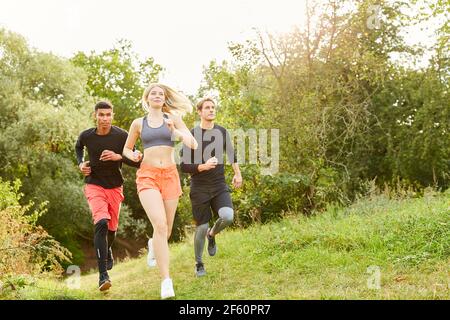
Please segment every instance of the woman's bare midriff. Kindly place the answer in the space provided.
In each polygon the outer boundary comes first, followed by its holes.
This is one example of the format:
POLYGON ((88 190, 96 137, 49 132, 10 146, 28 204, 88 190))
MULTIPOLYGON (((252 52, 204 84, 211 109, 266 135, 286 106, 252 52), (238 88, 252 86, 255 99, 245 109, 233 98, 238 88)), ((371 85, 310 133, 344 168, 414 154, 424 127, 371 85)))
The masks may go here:
POLYGON ((154 146, 144 150, 144 157, 142 163, 155 167, 161 168, 168 167, 175 164, 174 153, 174 148, 169 146, 154 146))

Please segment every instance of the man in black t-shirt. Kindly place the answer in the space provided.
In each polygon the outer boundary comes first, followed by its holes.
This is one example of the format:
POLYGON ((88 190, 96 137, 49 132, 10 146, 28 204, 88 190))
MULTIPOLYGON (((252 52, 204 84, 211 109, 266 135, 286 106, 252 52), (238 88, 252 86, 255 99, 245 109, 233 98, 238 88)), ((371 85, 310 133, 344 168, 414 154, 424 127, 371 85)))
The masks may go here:
POLYGON ((128 135, 126 131, 116 126, 112 126, 113 114, 113 106, 108 102, 100 101, 95 106, 95 116, 97 127, 85 130, 80 134, 75 147, 77 160, 80 170, 85 177, 85 185, 84 192, 90 208, 95 226, 94 241, 99 271, 99 289, 103 291, 112 287, 107 271, 113 268, 113 259, 111 247, 114 240, 118 225, 120 207, 123 200, 123 178, 121 172, 122 162, 135 167, 139 167, 140 163, 134 162, 122 156, 123 149, 128 135), (89 161, 84 161, 84 148, 88 149, 89 161))
POLYGON ((210 98, 204 98, 197 105, 197 111, 201 119, 201 124, 190 131, 199 144, 199 148, 195 149, 183 148, 181 154, 181 171, 191 174, 191 185, 190 196, 193 215, 197 226, 195 233, 194 246, 196 263, 195 272, 198 277, 206 274, 202 258, 205 242, 205 236, 208 240, 208 252, 210 256, 215 256, 217 249, 215 236, 226 227, 232 224, 234 212, 229 188, 225 181, 224 170, 224 151, 227 155, 228 160, 232 165, 235 174, 232 181, 233 187, 238 188, 242 185, 242 177, 230 137, 226 129, 213 123, 216 115, 215 102, 210 98), (219 216, 213 226, 209 228, 209 222, 212 217, 212 211, 219 216))

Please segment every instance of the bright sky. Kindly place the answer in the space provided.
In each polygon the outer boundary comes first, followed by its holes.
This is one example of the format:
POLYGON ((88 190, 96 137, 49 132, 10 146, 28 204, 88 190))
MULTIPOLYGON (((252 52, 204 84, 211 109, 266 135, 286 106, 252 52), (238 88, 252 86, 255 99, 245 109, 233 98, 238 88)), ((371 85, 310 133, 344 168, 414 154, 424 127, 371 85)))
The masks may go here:
POLYGON ((142 57, 152 57, 166 69, 162 81, 187 93, 196 93, 202 78, 202 67, 214 59, 220 61, 229 57, 227 46, 229 42, 243 40, 252 35, 251 31, 252 27, 276 31, 288 31, 292 25, 300 24, 303 18, 304 1, 294 0, 279 0, 275 1, 257 0, 159 0, 38 0, 0 0, 0 26, 20 34, 26 38, 30 45, 40 50, 67 57, 78 51, 90 52, 92 50, 99 52, 113 47, 116 40, 123 38, 131 40, 135 51, 142 57))
POLYGON ((227 47, 230 42, 242 41, 254 35, 252 27, 273 32, 287 32, 295 25, 301 25, 304 20, 304 0, 162 0, 37 0, 0 0, 0 26, 20 34, 26 38, 30 45, 42 51, 51 52, 60 56, 70 57, 77 51, 89 52, 93 50, 98 52, 111 48, 118 39, 127 39, 131 41, 134 49, 141 57, 152 57, 166 69, 161 81, 186 93, 195 94, 200 84, 203 66, 215 59, 219 61, 230 58, 227 47))

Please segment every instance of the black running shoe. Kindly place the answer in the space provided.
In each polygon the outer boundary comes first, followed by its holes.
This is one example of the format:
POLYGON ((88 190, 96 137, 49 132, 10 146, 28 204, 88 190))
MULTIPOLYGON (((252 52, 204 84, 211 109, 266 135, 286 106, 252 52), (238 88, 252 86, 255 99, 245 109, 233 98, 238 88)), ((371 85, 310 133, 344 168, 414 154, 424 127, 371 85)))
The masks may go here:
POLYGON ((114 260, 112 252, 112 249, 110 248, 108 249, 107 266, 107 270, 111 270, 112 269, 114 264, 114 260))
POLYGON ((214 256, 216 254, 217 250, 217 246, 215 241, 215 237, 214 236, 210 236, 209 233, 210 229, 209 228, 207 233, 208 247, 208 252, 210 256, 214 256))
POLYGON ((196 263, 195 269, 195 273, 197 277, 200 277, 206 275, 206 270, 205 272, 204 264, 200 262, 201 263, 196 263))
POLYGON ((102 272, 104 273, 100 273, 99 282, 99 290, 102 291, 108 290, 111 286, 112 285, 108 274, 107 272, 102 272))

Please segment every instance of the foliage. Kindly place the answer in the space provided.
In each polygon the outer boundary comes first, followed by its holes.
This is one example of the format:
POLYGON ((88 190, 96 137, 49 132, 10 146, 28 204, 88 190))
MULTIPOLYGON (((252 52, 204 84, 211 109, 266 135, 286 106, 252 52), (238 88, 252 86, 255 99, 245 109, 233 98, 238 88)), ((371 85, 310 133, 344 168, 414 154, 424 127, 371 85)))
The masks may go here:
POLYGON ((34 275, 46 271, 58 273, 62 272, 61 263, 69 261, 71 257, 70 252, 62 246, 40 226, 36 224, 38 217, 45 212, 45 204, 40 206, 37 211, 29 213, 32 203, 25 206, 20 206, 19 201, 22 196, 18 191, 20 187, 20 183, 18 179, 12 184, 7 183, 0 180, 0 280, 8 275, 19 274, 25 274, 34 275))
MULTIPOLYGON (((445 191, 450 185, 450 132, 449 83, 450 75, 449 42, 449 1, 337 0, 305 1, 305 24, 283 34, 270 34, 256 30, 254 38, 228 46, 233 58, 229 61, 211 61, 204 70, 204 84, 192 100, 211 92, 217 94, 219 104, 217 123, 230 129, 280 129, 279 171, 270 175, 263 175, 264 162, 252 163, 241 163, 244 183, 242 190, 233 190, 237 227, 280 219, 290 212, 309 215, 331 207, 347 206, 374 185, 380 187, 401 185, 417 195, 424 195, 426 186, 445 191), (404 38, 403 28, 427 21, 436 21, 436 41, 430 45, 408 46, 404 38), (429 64, 419 67, 415 63, 428 58, 429 64), (411 13, 418 5, 420 10, 411 13)), ((140 100, 144 87, 150 82, 157 81, 162 68, 153 58, 140 58, 127 40, 118 41, 112 49, 97 53, 78 53, 69 60, 32 49, 21 36, 0 28, 0 177, 7 181, 21 180, 22 199, 4 195, 5 217, 27 216, 15 203, 32 212, 40 212, 37 223, 72 252, 76 264, 83 260, 77 237, 92 238, 92 225, 88 207, 82 191, 83 181, 75 162, 73 147, 79 133, 92 125, 92 107, 98 99, 108 99, 115 107, 115 125, 128 129, 133 119, 143 115, 140 100)), ((122 219, 122 236, 133 238, 151 236, 151 228, 136 192, 135 169, 123 166, 125 202, 122 219)), ((176 241, 189 236, 192 219, 187 175, 182 175, 184 195, 179 204, 172 239, 176 241)), ((188 127, 193 127, 198 117, 194 113, 184 118, 188 127)), ((231 168, 227 165, 226 176, 229 184, 233 175, 231 168)))
POLYGON ((1 29, 0 34, 0 50, 2 54, 0 60, 0 134, 0 176, 9 181, 19 179, 22 183, 21 191, 24 195, 19 202, 24 206, 34 202, 33 207, 36 211, 41 203, 47 203, 46 210, 40 215, 38 223, 55 238, 64 243, 72 242, 76 234, 86 232, 90 225, 87 205, 81 191, 82 180, 75 163, 73 147, 78 134, 89 125, 88 112, 93 100, 83 91, 86 76, 82 70, 74 66, 68 61, 50 54, 38 52, 30 49, 24 39, 17 35, 1 29))
POLYGON ((88 76, 86 84, 86 90, 89 95, 98 99, 107 99, 112 103, 115 108, 115 123, 121 127, 128 128, 131 124, 132 120, 143 115, 143 113, 140 100, 145 86, 152 82, 157 82, 160 72, 163 70, 161 66, 155 62, 153 58, 148 58, 144 60, 140 60, 136 53, 132 49, 132 44, 126 40, 119 40, 112 49, 99 53, 91 52, 89 55, 82 52, 77 53, 71 60, 75 65, 84 69, 88 76))
MULTIPOLYGON (((391 57, 396 54, 406 55, 411 59, 419 59, 425 51, 407 46, 400 31, 404 27, 415 24, 420 18, 405 14, 410 5, 404 1, 311 1, 306 3, 306 25, 284 34, 273 34, 256 31, 255 38, 229 46, 234 60, 220 63, 213 61, 204 70, 205 84, 198 93, 217 92, 219 102, 218 122, 229 128, 247 130, 251 128, 280 129, 280 158, 279 173, 266 178, 258 174, 258 169, 247 164, 243 166, 245 192, 236 192, 235 200, 244 220, 252 216, 270 216, 272 212, 280 212, 290 206, 290 202, 298 203, 304 212, 324 208, 329 203, 347 204, 358 194, 366 181, 375 180, 378 185, 392 184, 398 179, 420 188, 434 186, 444 189, 450 185, 450 131, 449 84, 442 38, 446 23, 441 27, 434 55, 426 69, 409 68, 391 57), (379 8, 379 15, 374 17, 373 7, 379 8)), ((445 4, 438 2, 434 8, 438 9, 445 4)))
MULTIPOLYGON (((388 299, 449 299, 448 272, 450 254, 449 213, 448 202, 450 198, 450 192, 440 193, 429 189, 425 196, 410 198, 398 190, 375 190, 348 207, 331 206, 324 212, 305 217, 293 211, 283 220, 262 225, 254 225, 246 229, 227 230, 217 236, 218 251, 215 257, 203 256, 207 275, 199 281, 195 281, 193 270, 195 262, 192 235, 181 243, 171 245, 171 269, 178 299, 203 299, 238 300, 252 297, 259 300, 282 299, 388 299), (212 286, 221 290, 209 290, 212 286), (390 198, 389 193, 397 196, 390 198)), ((97 291, 98 275, 94 273, 82 276, 80 290, 67 290, 65 283, 48 280, 41 281, 21 291, 21 299, 160 299, 159 271, 149 272, 144 257, 117 264, 111 272, 112 279, 120 279, 107 296, 97 291), (141 281, 133 281, 138 276, 141 281)))

